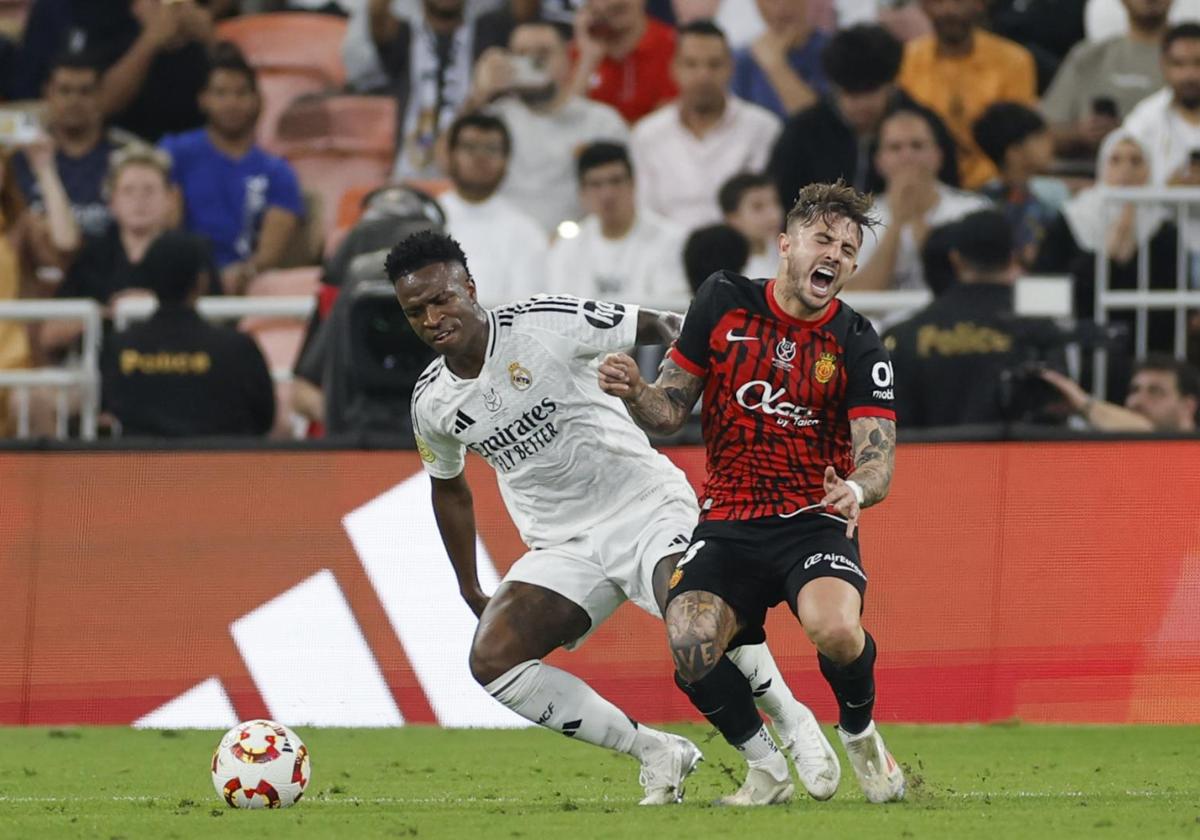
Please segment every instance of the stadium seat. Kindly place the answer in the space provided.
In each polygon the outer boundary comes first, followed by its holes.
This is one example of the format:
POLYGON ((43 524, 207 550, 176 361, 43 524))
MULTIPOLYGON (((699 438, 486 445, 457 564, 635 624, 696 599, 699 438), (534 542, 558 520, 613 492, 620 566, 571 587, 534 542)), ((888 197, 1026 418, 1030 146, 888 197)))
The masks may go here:
POLYGON ((332 95, 305 97, 291 102, 279 118, 275 131, 275 141, 282 154, 300 150, 329 150, 347 154, 376 155, 390 158, 394 155, 396 139, 397 105, 395 98, 382 96, 332 95))
POLYGON ((322 269, 318 266, 306 266, 297 268, 279 269, 264 272, 256 276, 246 289, 246 296, 299 296, 315 294, 318 288, 322 269))
POLYGON ((345 19, 330 15, 298 12, 281 12, 238 16, 222 22, 215 28, 218 39, 234 42, 254 67, 260 70, 283 70, 304 71, 325 77, 328 87, 341 88, 345 83, 345 70, 341 56, 341 49, 348 25, 345 19))
POLYGON ((331 88, 324 74, 310 71, 282 68, 258 71, 259 88, 262 99, 262 108, 258 125, 258 142, 266 149, 275 154, 286 154, 277 140, 278 126, 283 115, 293 103, 304 98, 329 92, 331 88))
POLYGON ((335 227, 336 213, 342 194, 352 188, 373 188, 387 182, 393 162, 391 157, 345 154, 337 151, 317 150, 305 150, 291 153, 289 159, 297 174, 303 187, 320 195, 322 210, 322 227, 327 243, 335 227))
MULTIPOLYGON (((331 253, 340 239, 362 217, 364 200, 374 190, 383 185, 382 183, 371 186, 360 186, 351 188, 342 193, 337 206, 335 229, 326 243, 326 254, 331 253)), ((416 188, 435 198, 450 189, 453 184, 447 179, 408 179, 404 183, 416 188)))

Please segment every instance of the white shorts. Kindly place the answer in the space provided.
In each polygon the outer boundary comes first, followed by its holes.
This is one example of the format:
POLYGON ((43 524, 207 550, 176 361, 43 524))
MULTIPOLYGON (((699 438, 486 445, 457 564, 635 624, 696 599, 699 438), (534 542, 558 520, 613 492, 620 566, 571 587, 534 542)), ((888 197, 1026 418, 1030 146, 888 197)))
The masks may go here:
POLYGON ((588 632, 567 647, 574 649, 627 599, 658 619, 662 616, 653 592, 653 572, 661 558, 686 551, 699 516, 698 504, 690 489, 656 486, 644 492, 630 503, 627 513, 608 519, 575 538, 554 546, 530 550, 511 567, 503 582, 516 581, 537 585, 557 593, 582 607, 592 620, 588 632))

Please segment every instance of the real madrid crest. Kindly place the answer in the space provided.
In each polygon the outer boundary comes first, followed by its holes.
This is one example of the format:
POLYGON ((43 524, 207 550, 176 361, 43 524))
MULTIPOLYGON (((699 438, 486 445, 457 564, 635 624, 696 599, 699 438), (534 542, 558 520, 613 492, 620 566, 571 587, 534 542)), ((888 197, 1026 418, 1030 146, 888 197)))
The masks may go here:
POLYGON ((813 372, 815 378, 818 383, 823 384, 829 383, 836 373, 836 355, 827 352, 821 354, 820 358, 814 363, 813 372))
POLYGON ((508 368, 511 383, 515 389, 522 391, 526 390, 532 386, 533 382, 531 373, 518 362, 511 362, 508 368))

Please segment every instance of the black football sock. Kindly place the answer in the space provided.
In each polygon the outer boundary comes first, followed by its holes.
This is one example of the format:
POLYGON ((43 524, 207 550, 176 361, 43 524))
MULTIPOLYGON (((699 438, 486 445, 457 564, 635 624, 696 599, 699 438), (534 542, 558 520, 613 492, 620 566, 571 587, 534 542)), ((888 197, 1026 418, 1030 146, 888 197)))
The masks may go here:
POLYGON ((873 669, 876 658, 876 647, 873 637, 866 631, 864 649, 857 659, 845 665, 839 665, 818 652, 819 665, 822 674, 830 685, 837 700, 840 712, 839 727, 850 735, 861 733, 871 721, 875 696, 875 689, 873 669))
POLYGON ((725 738, 730 744, 735 746, 745 743, 761 729, 763 724, 755 706, 752 689, 744 676, 727 656, 722 656, 715 667, 701 679, 693 683, 687 683, 676 673, 675 680, 678 687, 684 692, 695 707, 725 738))

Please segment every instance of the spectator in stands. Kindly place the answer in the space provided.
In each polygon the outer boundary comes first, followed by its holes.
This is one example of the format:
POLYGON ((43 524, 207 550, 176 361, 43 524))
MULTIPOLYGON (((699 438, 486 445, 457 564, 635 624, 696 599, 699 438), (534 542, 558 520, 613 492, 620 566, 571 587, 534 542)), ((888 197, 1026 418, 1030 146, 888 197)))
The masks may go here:
POLYGON ((273 425, 275 410, 274 388, 265 360, 254 339, 229 327, 208 324, 195 310, 195 301, 210 284, 206 243, 193 235, 172 231, 160 235, 148 249, 139 270, 145 275, 140 283, 153 290, 160 306, 152 318, 108 339, 101 360, 103 407, 120 421, 124 435, 172 437, 215 435, 265 435, 273 425))
POLYGON ((682 271, 683 230, 646 208, 637 208, 634 173, 626 147, 612 142, 597 142, 583 148, 577 164, 580 199, 587 212, 576 230, 564 229, 549 251, 548 292, 655 305, 685 309, 690 296, 682 271))
MULTIPOLYGON (((1144 249, 1149 249, 1149 285, 1153 288, 1176 288, 1177 231, 1162 208, 1155 205, 1126 203, 1117 207, 1110 203, 1106 212, 1102 187, 1144 187, 1150 180, 1150 163, 1144 145, 1125 129, 1117 129, 1103 141, 1097 162, 1097 186, 1083 190, 1067 203, 1048 228, 1033 267, 1034 273, 1070 273, 1075 279, 1075 312, 1077 316, 1090 317, 1094 314, 1096 252, 1102 249, 1109 254, 1109 281, 1111 289, 1137 289, 1138 254, 1144 249)), ((1164 336, 1169 342, 1172 331, 1170 313, 1162 312, 1151 316, 1166 315, 1168 327, 1164 336)))
POLYGON ((544 291, 548 236, 535 221, 498 192, 511 152, 510 136, 503 122, 494 116, 476 113, 457 118, 448 130, 449 175, 454 187, 437 198, 446 214, 446 231, 460 242, 469 260, 482 299, 490 305, 513 301, 544 291))
POLYGON ((684 246, 684 262, 687 279, 693 293, 697 292, 706 279, 718 271, 727 270, 742 273, 750 255, 750 245, 746 238, 733 227, 722 223, 699 228, 689 235, 684 246))
POLYGON ((1096 430, 1107 432, 1132 432, 1195 433, 1197 429, 1197 412, 1200 407, 1200 371, 1186 362, 1163 354, 1152 354, 1136 364, 1123 406, 1093 397, 1072 379, 1052 369, 1041 370, 1042 378, 1060 391, 1074 413, 1096 430))
POLYGON ((397 97, 400 116, 398 151, 394 171, 396 179, 440 177, 442 173, 437 158, 439 138, 466 102, 470 89, 472 68, 483 49, 475 43, 473 23, 466 17, 465 0, 421 0, 420 18, 403 18, 392 15, 391 0, 367 0, 369 28, 389 89, 397 97))
POLYGON ((864 237, 858 256, 858 270, 851 281, 853 290, 922 289, 926 287, 919 252, 930 228, 961 218, 972 211, 989 208, 990 202, 981 196, 952 188, 936 180, 942 159, 931 124, 920 111, 899 110, 885 118, 881 127, 876 166, 885 179, 885 191, 875 204, 881 227, 864 237))
POLYGON ((33 100, 41 96, 56 58, 66 52, 103 54, 115 43, 122 41, 130 31, 136 32, 137 22, 130 12, 128 0, 38 0, 30 3, 17 54, 13 63, 11 76, 3 79, 3 92, 12 100, 33 100))
POLYGON ((957 282, 955 272, 949 256, 956 243, 957 222, 949 222, 932 228, 929 232, 921 248, 920 257, 926 285, 934 297, 939 297, 957 282))
MULTIPOLYGON (((1087 40, 1095 42, 1114 37, 1128 32, 1132 26, 1129 14, 1122 4, 1122 0, 1086 0, 1084 19, 1085 32, 1087 40)), ((1192 21, 1200 19, 1200 0, 1172 0, 1168 18, 1170 24, 1192 21)))
POLYGON ((210 240, 225 292, 240 295, 257 272, 277 268, 305 210, 297 178, 288 162, 265 151, 254 142, 261 102, 255 73, 235 47, 224 44, 214 52, 209 77, 199 99, 207 120, 204 128, 163 139, 162 148, 172 156, 174 178, 182 193, 185 228, 210 240))
POLYGON ((1189 22, 1171 26, 1162 40, 1162 64, 1165 87, 1141 102, 1125 120, 1123 127, 1138 139, 1149 157, 1150 183, 1157 185, 1200 186, 1200 63, 1200 22, 1189 22))
POLYGON ((1024 358, 1013 330, 1013 284, 1019 272, 1011 229, 1003 214, 992 209, 972 213, 957 222, 949 257, 957 282, 916 315, 890 329, 883 337, 894 367, 897 422, 908 428, 998 422, 1006 418, 1002 395, 1002 373, 1019 365, 1024 358))
POLYGON ((732 56, 721 30, 708 21, 689 24, 680 29, 672 71, 679 87, 679 98, 638 123, 632 132, 631 151, 635 169, 639 174, 639 197, 649 208, 689 229, 721 219, 717 198, 719 187, 730 177, 742 171, 762 171, 782 125, 773 113, 730 94, 728 89, 732 68, 732 56))
POLYGON ((8 188, 11 192, 14 206, 6 212, 17 213, 16 205, 24 203, 20 197, 24 186, 19 180, 24 172, 29 174, 28 190, 39 198, 39 207, 22 213, 18 221, 22 232, 15 238, 31 246, 29 250, 37 263, 37 277, 42 281, 56 283, 62 279, 61 268, 67 259, 79 246, 81 237, 78 223, 72 209, 70 199, 60 176, 53 142, 44 134, 39 132, 34 139, 21 148, 22 166, 17 166, 14 160, 4 160, 5 166, 10 169, 8 188))
POLYGON ((1020 44, 1030 50, 1037 64, 1039 92, 1047 87, 1054 72, 1068 53, 1084 36, 1084 10, 1087 0, 987 0, 986 9, 989 31, 1020 44))
POLYGON ((670 101, 676 95, 676 84, 671 71, 676 36, 671 27, 646 15, 645 0, 586 0, 574 18, 574 49, 575 65, 571 91, 611 105, 631 124, 670 101))
POLYGON ((557 26, 544 21, 520 24, 513 32, 508 52, 495 47, 482 55, 476 67, 476 80, 466 109, 470 110, 491 101, 488 111, 503 120, 512 136, 513 148, 501 194, 539 222, 549 235, 561 221, 580 218, 575 163, 580 148, 600 140, 626 142, 629 132, 621 116, 608 105, 571 94, 568 85, 570 66, 566 42, 557 26))
POLYGON ((994 101, 1012 101, 1030 105, 1036 105, 1036 82, 1034 61, 1028 50, 1015 43, 986 32, 978 26, 983 10, 982 0, 921 0, 921 5, 933 24, 934 34, 908 42, 899 74, 899 84, 919 102, 934 110, 945 122, 958 144, 960 182, 966 188, 974 190, 997 175, 995 168, 976 146, 971 133, 972 123, 994 101))
POLYGON ((926 111, 935 129, 943 160, 939 176, 945 184, 958 185, 955 144, 939 118, 919 106, 895 84, 903 51, 901 42, 879 25, 858 25, 835 34, 822 54, 822 63, 829 82, 829 93, 816 104, 788 119, 772 153, 768 169, 784 205, 791 203, 804 185, 816 182, 832 183, 841 178, 862 192, 880 192, 885 184, 874 164, 880 124, 887 113, 899 107, 926 111))
POLYGON ((1162 84, 1160 45, 1166 29, 1171 0, 1121 0, 1128 13, 1130 30, 1098 42, 1080 41, 1068 54, 1041 102, 1042 111, 1050 122, 1059 154, 1067 157, 1093 159, 1100 143, 1141 100, 1160 88, 1162 84))
POLYGON ((726 223, 743 235, 749 243, 751 252, 749 260, 739 272, 754 278, 773 278, 777 275, 779 258, 778 238, 783 228, 784 212, 774 185, 767 176, 753 173, 738 173, 723 184, 718 193, 718 201, 726 223))
POLYGON ((102 80, 100 96, 103 111, 113 124, 155 143, 165 134, 188 131, 203 124, 204 118, 196 100, 208 76, 208 51, 213 42, 212 15, 208 8, 191 0, 131 0, 129 7, 136 19, 136 26, 112 45, 102 80))
MULTIPOLYGON (((17 209, 15 204, 5 200, 0 205, 0 300, 11 300, 19 297, 20 285, 20 272, 16 253, 11 246, 9 234, 17 209)), ((0 321, 0 370, 18 369, 28 366, 30 351, 25 325, 19 323, 0 321)), ((0 438, 9 437, 14 431, 8 407, 10 393, 0 389, 0 438)), ((9 159, 0 150, 0 197, 15 196, 8 181, 12 176, 12 167, 9 159)))
POLYGON ((998 102, 989 106, 974 124, 973 133, 977 145, 996 166, 1000 176, 984 185, 979 191, 998 205, 1013 227, 1018 255, 1022 265, 1028 267, 1033 264, 1046 229, 1068 196, 1067 188, 1058 180, 1039 177, 1053 162, 1053 139, 1044 120, 1037 111, 1018 103, 998 102))
MULTIPOLYGON (((84 234, 99 234, 106 228, 110 218, 102 193, 102 186, 108 169, 109 157, 119 144, 119 139, 106 135, 99 99, 99 70, 87 57, 76 54, 62 54, 52 64, 43 92, 44 104, 42 115, 45 131, 53 146, 56 169, 66 190, 74 216, 84 234)), ((45 207, 36 176, 23 152, 14 156, 17 180, 24 198, 31 211, 44 219, 45 207)))
MULTIPOLYGON (((78 255, 55 294, 61 298, 91 298, 104 306, 109 317, 117 300, 129 293, 146 294, 148 290, 137 287, 142 280, 138 268, 152 242, 173 224, 175 192, 170 182, 170 158, 164 153, 149 147, 131 146, 116 153, 104 186, 113 220, 102 234, 87 236, 78 255)), ((78 337, 82 327, 76 322, 51 322, 44 323, 41 333, 41 346, 48 351, 62 349, 78 337)), ((219 285, 209 292, 219 292, 219 285)))
POLYGON ((825 75, 821 63, 821 55, 829 40, 826 34, 814 28, 808 21, 808 0, 756 0, 757 7, 766 25, 765 31, 755 39, 751 46, 735 50, 732 89, 735 95, 766 108, 783 118, 814 105, 826 91, 825 75))

